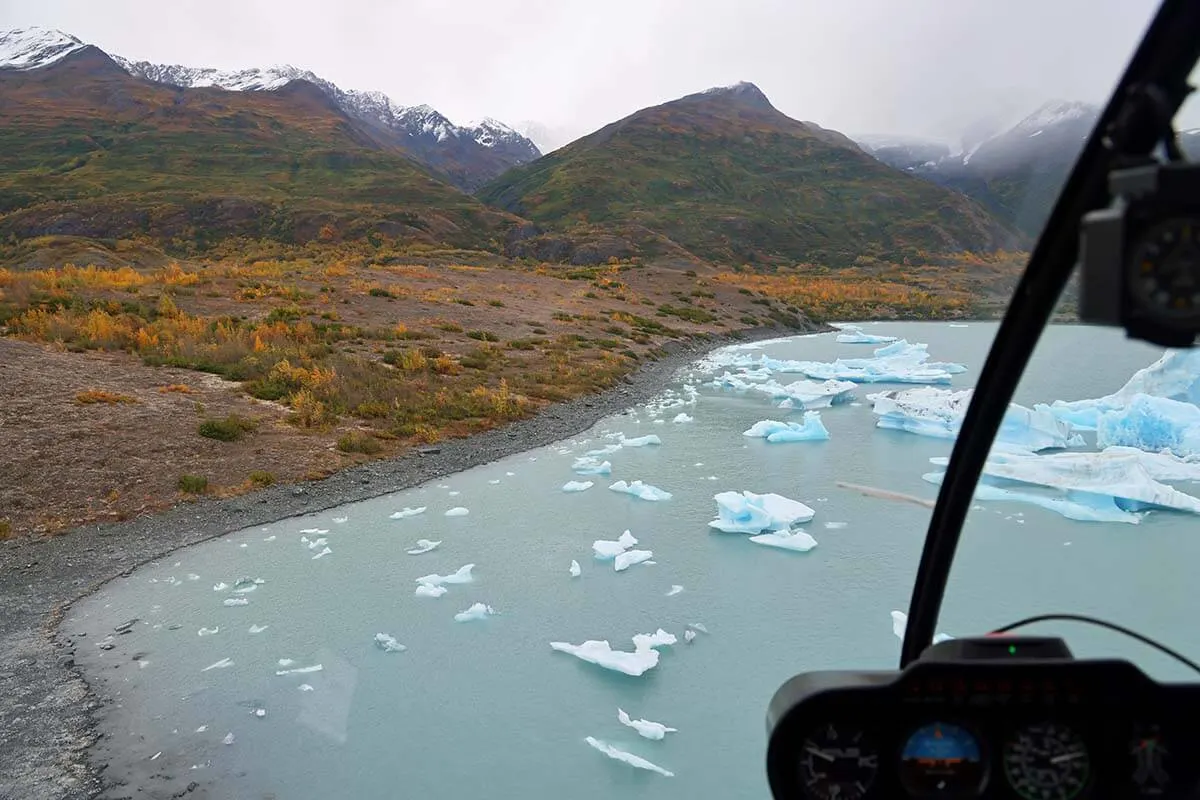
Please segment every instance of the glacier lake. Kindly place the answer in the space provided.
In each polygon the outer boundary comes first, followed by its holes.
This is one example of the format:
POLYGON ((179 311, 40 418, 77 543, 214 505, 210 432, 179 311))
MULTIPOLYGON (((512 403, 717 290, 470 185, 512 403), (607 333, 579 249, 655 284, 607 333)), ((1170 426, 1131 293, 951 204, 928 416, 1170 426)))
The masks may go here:
MULTIPOLYGON (((62 631, 80 638, 76 659, 99 694, 114 699, 103 711, 104 746, 146 766, 142 773, 200 786, 203 796, 249 798, 424 797, 639 798, 769 798, 764 767, 766 705, 779 683, 805 669, 895 667, 900 647, 889 612, 907 609, 930 509, 842 488, 840 481, 933 499, 930 458, 950 454, 951 442, 878 427, 866 394, 905 386, 881 384, 857 386, 854 401, 819 411, 830 440, 774 443, 741 434, 759 420, 802 421, 764 396, 705 385, 717 374, 692 368, 664 389, 684 396, 685 383, 699 389, 693 403, 667 408, 640 406, 567 440, 401 492, 239 532, 173 553, 109 584, 68 611, 62 631), (816 516, 801 527, 819 543, 809 552, 790 552, 710 529, 716 492, 775 492, 811 506, 816 516), (677 638, 639 678, 605 669, 551 648, 550 643, 608 639, 614 649, 634 652, 633 636, 661 629, 677 638), (621 571, 593 557, 593 540, 616 540, 627 529, 652 556, 621 571), (571 465, 588 451, 614 444, 619 437, 657 435, 663 443, 606 452, 612 475, 578 475, 571 465), (608 490, 617 480, 641 480, 672 494, 657 503, 608 490), (416 596, 419 577, 452 574, 471 563, 473 580, 416 596), (672 778, 610 758, 586 741, 588 736, 657 765, 672 778), (618 720, 618 710, 677 729, 654 740, 618 720), (595 484, 582 491, 563 491, 568 481, 595 484)), ((1200 631, 1191 614, 1200 544, 1194 515, 1154 510, 1137 525, 1074 521, 1026 503, 977 501, 964 532, 938 630, 954 635, 981 633, 1024 616, 1052 611, 1089 613, 1131 626, 1194 657, 1200 654, 1200 631)), ((1025 405, 1106 396, 1164 352, 1109 330, 1057 325, 1046 332, 1015 399, 1025 405)), ((967 365, 950 386, 974 386, 997 324, 864 323, 865 332, 927 343, 931 360, 967 365)), ((1099 630, 1065 625, 1030 630, 1064 634, 1077 654, 1128 656, 1157 678, 1181 678, 1181 669, 1136 643, 1099 630)), ((809 361, 871 356, 874 345, 837 343, 832 333, 769 342, 743 352, 809 361)))

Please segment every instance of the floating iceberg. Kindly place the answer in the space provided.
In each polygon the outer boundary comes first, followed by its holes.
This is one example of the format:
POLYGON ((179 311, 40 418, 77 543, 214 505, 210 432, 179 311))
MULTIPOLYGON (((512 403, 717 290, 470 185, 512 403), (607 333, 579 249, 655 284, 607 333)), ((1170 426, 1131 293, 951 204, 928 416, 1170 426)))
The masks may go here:
POLYGON ((1200 350, 1187 349, 1183 350, 1167 350, 1162 357, 1149 366, 1136 372, 1122 388, 1112 394, 1099 398, 1067 402, 1058 400, 1049 407, 1054 415, 1069 422, 1080 430, 1095 430, 1101 413, 1121 409, 1131 404, 1135 397, 1140 394, 1169 399, 1200 406, 1200 350))
POLYGON ((324 547, 321 551, 312 556, 312 559, 315 560, 323 557, 332 553, 332 550, 328 547, 324 547))
POLYGON ((609 461, 600 461, 597 457, 591 456, 584 456, 576 459, 572 465, 572 470, 578 474, 585 475, 610 475, 613 467, 609 461))
POLYGON ((1143 394, 1136 394, 1125 407, 1099 412, 1096 422, 1097 446, 1102 449, 1111 446, 1133 447, 1152 452, 1166 451, 1183 458, 1200 457, 1200 408, 1191 403, 1143 394))
POLYGON ((459 517, 469 515, 469 509, 462 507, 455 507, 448 510, 444 513, 444 516, 449 517, 459 517))
POLYGON ((658 665, 659 655, 656 647, 676 644, 677 640, 673 635, 660 629, 654 634, 639 634, 632 637, 636 649, 632 652, 613 650, 607 640, 588 640, 579 645, 562 642, 550 642, 551 649, 567 653, 587 662, 592 663, 604 668, 637 677, 658 665))
MULTIPOLYGON (((1012 499, 1036 503, 1074 519, 1089 521, 1111 521, 1136 522, 1138 518, 1133 512, 1156 508, 1177 510, 1200 514, 1200 499, 1174 489, 1159 480, 1177 480, 1200 475, 1200 467, 1167 454, 1150 454, 1131 448, 1112 447, 1100 452, 1069 452, 1039 455, 993 451, 984 467, 984 477, 996 488, 997 481, 1007 481, 1050 489, 1060 494, 1048 497, 1025 492, 983 492, 993 499, 1012 499)), ((932 473, 922 478, 939 485, 945 473, 932 473)), ((931 462, 944 467, 948 462, 947 458, 933 458, 931 462)), ((976 497, 984 500, 979 491, 987 486, 977 487, 976 497)))
MULTIPOLYGON (((878 416, 877 427, 904 431, 936 438, 952 439, 957 436, 971 399, 973 390, 954 391, 929 387, 887 392, 866 395, 873 404, 873 412, 878 416)), ((1032 410, 1016 404, 1010 404, 996 438, 997 443, 1032 451, 1083 445, 1083 439, 1077 434, 1072 435, 1072 425, 1055 417, 1044 405, 1032 410)))
POLYGON ((591 481, 569 481, 562 486, 562 491, 568 493, 581 492, 591 488, 595 484, 591 481))
POLYGON ((252 624, 248 629, 248 634, 257 634, 262 632, 268 629, 269 625, 262 625, 252 624))
POLYGON ((773 399, 781 400, 780 407, 809 410, 829 407, 846 403, 853 399, 856 384, 848 381, 830 380, 819 382, 808 380, 799 380, 788 384, 782 385, 773 381, 756 386, 754 390, 768 395, 773 399))
POLYGON ((686 413, 679 413, 676 417, 672 418, 674 423, 686 423, 693 422, 694 418, 686 413))
POLYGON ((652 485, 646 484, 639 480, 628 482, 621 480, 610 485, 609 489, 616 492, 625 493, 649 501, 661 501, 670 499, 672 494, 652 485))
POLYGON ((614 571, 620 572, 625 570, 631 566, 645 562, 653 557, 653 552, 648 550, 638 550, 637 549, 624 551, 616 555, 614 559, 614 571))
POLYGON ((435 541, 424 539, 418 539, 413 548, 407 550, 406 553, 412 555, 418 555, 430 552, 438 547, 442 542, 441 540, 435 541))
POLYGON ((636 545, 639 541, 627 530, 616 540, 595 540, 592 545, 594 556, 597 560, 610 560, 636 545))
MULTIPOLYGON (((861 383, 893 382, 898 383, 949 384, 953 374, 965 372, 966 366, 954 363, 928 362, 927 344, 921 343, 912 344, 902 339, 874 350, 874 358, 842 359, 827 363, 810 361, 780 362, 777 371, 798 372, 819 380, 840 380, 861 383)), ((770 365, 771 360, 764 358, 764 363, 770 365)))
POLYGON ((423 597, 436 598, 445 594, 448 590, 444 585, 424 584, 419 584, 416 588, 414 595, 418 597, 423 597))
POLYGON ((257 578, 244 577, 238 579, 235 583, 232 592, 236 594, 244 594, 252 592, 265 583, 265 579, 257 578))
POLYGON ((824 524, 825 529, 842 529, 846 527, 848 523, 845 522, 829 521, 824 524))
POLYGON ((689 643, 693 642, 697 635, 696 631, 690 629, 686 629, 684 633, 685 642, 689 643))
POLYGON ((590 746, 612 759, 626 763, 636 768, 655 772, 666 777, 675 777, 673 773, 645 759, 617 748, 601 740, 588 736, 585 740, 590 746))
POLYGON ((227 598, 223 601, 223 605, 228 607, 241 606, 249 605, 249 599, 244 597, 238 597, 234 598, 227 598))
MULTIPOLYGON (((906 613, 894 609, 891 613, 893 624, 893 632, 896 637, 903 641, 906 631, 907 621, 907 617, 906 613)), ((937 644, 944 641, 952 640, 955 637, 942 633, 938 633, 934 635, 933 644, 937 644)))
POLYGON ((743 533, 758 534, 764 531, 786 530, 794 525, 810 521, 816 513, 813 509, 799 502, 774 493, 758 494, 747 491, 727 491, 714 495, 718 512, 717 518, 709 522, 709 526, 727 533, 743 533))
POLYGON ((584 457, 596 457, 614 453, 622 449, 622 445, 619 443, 613 443, 600 448, 587 451, 584 455, 584 457))
POLYGON ((212 628, 202 627, 199 629, 197 635, 202 637, 219 633, 219 626, 217 626, 212 628))
POLYGON ((483 603, 477 602, 472 605, 467 609, 456 614, 453 619, 457 622, 462 622, 479 621, 497 613, 492 607, 483 603))
POLYGON ((681 585, 672 585, 668 591, 665 596, 669 597, 681 593, 685 588, 681 585))
POLYGON ((281 670, 277 670, 275 674, 278 676, 293 674, 307 674, 323 671, 323 664, 316 664, 310 666, 281 670))
POLYGON ((233 665, 232 659, 227 657, 220 660, 202 669, 201 672, 205 672, 216 669, 223 669, 233 665))
POLYGON ((224 591, 228 589, 229 585, 223 582, 219 582, 213 586, 213 591, 224 591))
POLYGON ((406 650, 406 646, 400 643, 391 635, 384 633, 377 633, 374 638, 376 645, 385 652, 402 652, 406 650))
POLYGON ((570 577, 579 577, 581 574, 581 568, 577 560, 572 560, 569 570, 570 577))
POLYGON ((641 737, 653 740, 663 740, 666 733, 677 732, 675 728, 669 727, 664 724, 643 719, 634 720, 623 710, 618 707, 618 720, 621 724, 634 729, 641 737))
POLYGON ((841 329, 843 333, 838 334, 836 338, 836 342, 844 344, 885 344, 892 343, 897 341, 897 337, 885 336, 864 333, 860 327, 855 325, 844 325, 841 329))
POLYGON ((431 586, 442 586, 448 584, 464 584, 473 582, 473 576, 472 571, 475 565, 476 564, 467 564, 460 568, 454 574, 446 575, 432 574, 423 576, 416 579, 416 583, 431 586))
POLYGON ((750 536, 749 541, 762 545, 800 552, 806 552, 817 546, 817 541, 810 535, 803 531, 789 532, 774 532, 750 536))
POLYGON ((821 441, 830 439, 830 434, 823 424, 818 411, 805 411, 803 423, 764 420, 756 423, 743 433, 744 436, 760 438, 765 438, 768 443, 778 443, 808 441, 821 441))
POLYGON ((661 439, 657 435, 652 434, 639 437, 631 438, 621 437, 620 442, 625 447, 641 447, 651 445, 662 445, 661 439))

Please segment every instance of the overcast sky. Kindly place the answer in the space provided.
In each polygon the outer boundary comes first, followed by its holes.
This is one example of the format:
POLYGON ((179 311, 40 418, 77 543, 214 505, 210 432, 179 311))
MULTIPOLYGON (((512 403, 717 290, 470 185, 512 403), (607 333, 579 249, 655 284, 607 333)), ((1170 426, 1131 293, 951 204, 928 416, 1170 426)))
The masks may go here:
POLYGON ((955 142, 966 125, 991 114, 1013 121, 1051 98, 1102 101, 1117 78, 1158 3, 1150 0, 517 0, 0 0, 0 28, 39 25, 58 28, 115 54, 154 62, 232 68, 288 63, 309 69, 345 88, 382 90, 402 104, 429 103, 458 123, 488 115, 513 124, 529 119, 579 135, 638 109, 712 86, 747 80, 758 84, 782 112, 851 134, 880 133, 919 135, 955 142))

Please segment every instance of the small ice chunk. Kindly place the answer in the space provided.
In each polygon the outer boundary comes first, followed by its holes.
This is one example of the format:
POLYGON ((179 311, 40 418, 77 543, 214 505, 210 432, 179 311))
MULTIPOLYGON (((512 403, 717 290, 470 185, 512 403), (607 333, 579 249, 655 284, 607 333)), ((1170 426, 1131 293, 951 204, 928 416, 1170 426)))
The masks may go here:
POLYGON ((244 606, 249 604, 249 599, 244 597, 238 597, 234 598, 227 598, 223 601, 223 605, 228 607, 239 606, 244 606))
POLYGON ((487 482, 491 485, 497 485, 501 483, 502 482, 498 479, 491 479, 487 482))
POLYGON ((374 641, 379 648, 386 652, 402 652, 406 650, 406 646, 400 643, 392 636, 386 633, 377 633, 374 637, 374 641))
POLYGON ((292 659, 288 658, 280 658, 277 662, 278 666, 283 667, 288 667, 292 666, 296 662, 292 659))
POLYGON ((325 535, 331 532, 327 529, 309 528, 307 529, 301 529, 298 533, 304 534, 325 535))
POLYGON ((202 627, 198 630, 198 636, 207 636, 217 634, 219 631, 219 626, 217 626, 212 628, 202 627))
POLYGON ((314 691, 314 687, 307 683, 303 683, 298 686, 298 690, 304 692, 309 692, 314 691))
POLYGON ((633 438, 627 438, 623 437, 619 440, 624 447, 640 447, 652 445, 662 445, 661 439, 656 434, 651 434, 633 438))
POLYGON ((515 473, 511 471, 508 471, 504 474, 508 477, 511 477, 515 476, 515 473))
POLYGON ((457 490, 453 490, 453 491, 448 492, 448 496, 457 496, 461 494, 461 492, 457 490))
POLYGON ((316 554, 312 556, 312 560, 315 560, 332 553, 332 550, 328 547, 324 547, 321 551, 316 554))
MULTIPOLYGON (((905 636, 907 623, 907 613, 896 610, 892 610, 891 615, 893 622, 893 634, 903 642, 905 636)), ((937 644, 944 641, 952 640, 955 637, 942 633, 938 633, 934 635, 933 644, 937 644)))
POLYGON ((673 423, 684 423, 693 422, 694 418, 686 413, 680 413, 673 418, 673 423))
POLYGON ((228 589, 229 585, 223 582, 219 582, 213 586, 213 591, 224 591, 228 589))
POLYGON ((208 727, 207 725, 200 725, 196 730, 195 728, 195 733, 202 733, 206 731, 208 727))
POLYGON ((776 532, 766 533, 749 537, 749 541, 757 544, 800 552, 806 552, 817 546, 817 541, 810 535, 803 531, 796 531, 791 533, 783 532, 776 532))
POLYGON ((323 537, 318 538, 307 542, 307 546, 309 550, 313 550, 324 546, 328 543, 328 539, 323 537))
POLYGON ((264 718, 267 714, 266 709, 262 708, 256 708, 253 713, 258 718, 264 718))
POLYGON ((238 578, 233 587, 233 593, 238 594, 245 594, 256 590, 258 586, 264 583, 263 579, 257 579, 248 577, 238 578))
POLYGON ((593 550, 595 558, 599 560, 610 560, 636 545, 639 541, 627 530, 616 540, 597 540, 593 542, 593 550))
POLYGON ((798 524, 810 521, 816 513, 813 509, 802 503, 774 493, 757 494, 749 491, 728 491, 712 496, 717 505, 717 518, 709 522, 709 527, 729 533, 747 533, 756 534, 766 531, 786 530, 798 524))
POLYGON ((611 474, 612 466, 608 460, 602 461, 595 457, 589 456, 584 456, 576 459, 572 465, 572 470, 578 474, 585 475, 607 475, 611 474))
POLYGON ((406 553, 412 555, 420 555, 431 551, 438 547, 443 542, 440 540, 434 541, 426 539, 418 539, 413 548, 407 550, 406 553))
POLYGON ((459 517, 469 515, 469 509, 459 506, 461 507, 455 507, 450 509, 445 512, 444 516, 449 517, 459 517))
POLYGON ((476 564, 470 563, 461 567, 454 573, 447 575, 432 574, 419 577, 415 580, 419 584, 434 586, 440 586, 446 584, 462 584, 471 583, 473 580, 472 570, 476 564))
POLYGON ((232 732, 228 732, 222 740, 223 744, 228 745, 232 745, 235 741, 235 737, 232 732))
POLYGON ((677 643, 677 637, 661 628, 659 628, 654 634, 638 634, 632 637, 636 649, 652 648, 662 646, 669 646, 677 643))
POLYGON ((414 594, 418 597, 425 597, 436 598, 445 594, 448 590, 445 586, 439 585, 421 584, 417 586, 414 594))
POLYGON ((618 719, 621 724, 634 729, 641 737, 653 740, 663 740, 666 733, 677 732, 675 728, 669 727, 664 724, 643 719, 634 720, 623 710, 618 707, 618 719))
POLYGON ((215 669, 223 669, 233 665, 233 662, 231 658, 226 657, 202 669, 201 672, 206 672, 215 669))
POLYGON ((583 455, 586 457, 594 457, 606 455, 614 453, 622 449, 623 445, 619 443, 612 443, 599 448, 588 451, 583 455))
POLYGON ((570 577, 579 577, 581 574, 581 569, 580 565, 577 560, 572 560, 569 570, 570 577))
POLYGON ((612 759, 626 763, 636 768, 655 772, 666 777, 675 777, 673 773, 645 759, 633 754, 619 749, 601 740, 588 736, 585 740, 590 746, 612 759))
POLYGON ((889 344, 897 341, 897 337, 886 336, 864 333, 859 326, 847 325, 842 328, 844 332, 836 335, 836 342, 843 344, 889 344))
POLYGON ((591 481, 575 481, 573 480, 566 483, 562 486, 562 492, 572 493, 585 491, 590 488, 595 484, 591 481))
POLYGON ((685 588, 681 585, 672 585, 669 590, 666 594, 668 597, 676 595, 682 592, 685 588))
POLYGON ((847 522, 838 522, 830 521, 823 524, 826 529, 842 529, 847 527, 847 522))
POLYGON ((424 513, 427 507, 420 507, 414 508, 410 507, 406 507, 399 511, 393 512, 390 516, 391 519, 402 519, 418 515, 424 513))
POLYGON ((335 524, 343 524, 347 522, 349 518, 346 515, 341 517, 333 517, 331 521, 335 524))
POLYGON ((269 625, 262 625, 252 624, 248 629, 248 634, 257 634, 262 632, 268 629, 269 625))
POLYGON ((703 623, 696 622, 694 623, 690 623, 688 627, 696 631, 703 633, 710 633, 706 627, 703 623))
POLYGON ((476 602, 467 609, 456 614, 453 619, 457 622, 462 622, 479 621, 497 613, 492 607, 480 602, 476 602))
POLYGON ((194 573, 190 573, 185 577, 189 581, 195 581, 200 579, 200 575, 194 573))
POLYGON ((690 643, 695 639, 697 635, 696 631, 690 629, 684 630, 684 636, 685 642, 690 643))
POLYGON ((635 550, 623 551, 614 557, 614 571, 618 572, 626 570, 629 567, 647 561, 653 557, 653 552, 648 550, 635 550))
POLYGON ((292 674, 306 674, 323 671, 323 664, 316 664, 309 666, 276 671, 276 675, 280 676, 292 674))
POLYGON ((743 436, 766 439, 768 443, 778 443, 827 440, 831 437, 821 420, 819 411, 805 411, 803 423, 764 420, 757 422, 744 432, 743 436))
POLYGON ((671 493, 638 480, 630 482, 620 480, 610 485, 609 489, 616 492, 629 494, 638 498, 649 501, 659 501, 668 500, 672 497, 671 493))

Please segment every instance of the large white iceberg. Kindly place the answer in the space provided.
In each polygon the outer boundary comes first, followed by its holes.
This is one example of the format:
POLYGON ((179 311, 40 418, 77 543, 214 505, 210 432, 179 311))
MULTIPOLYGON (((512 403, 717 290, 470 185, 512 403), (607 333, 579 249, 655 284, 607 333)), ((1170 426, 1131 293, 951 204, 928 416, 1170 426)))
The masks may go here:
POLYGON ((577 645, 564 642, 550 642, 551 649, 572 655, 582 660, 610 670, 637 677, 658 665, 659 654, 655 647, 675 644, 677 638, 661 629, 654 634, 639 634, 633 637, 635 648, 633 652, 613 650, 607 640, 589 640, 577 645))
POLYGON ((1149 366, 1136 372, 1121 389, 1109 395, 1099 398, 1074 401, 1057 401, 1049 407, 1056 416, 1071 423, 1077 428, 1085 430, 1094 430, 1103 412, 1121 409, 1131 404, 1138 394, 1171 399, 1200 406, 1200 350, 1187 349, 1182 350, 1167 350, 1162 357, 1149 366))
POLYGON ((643 719, 634 720, 623 710, 618 707, 618 720, 621 724, 634 729, 642 737, 653 740, 663 740, 666 733, 677 732, 675 728, 669 727, 664 724, 643 719))
POLYGON ((864 333, 861 327, 854 325, 844 325, 840 327, 843 332, 836 336, 836 342, 846 344, 887 344, 897 341, 897 337, 876 335, 864 333))
POLYGON ((638 540, 627 530, 616 540, 595 540, 592 545, 595 558, 599 560, 611 560, 622 553, 638 544, 638 540))
POLYGON ((793 532, 771 532, 748 537, 750 542, 762 545, 800 552, 806 552, 817 546, 817 541, 810 535, 802 530, 793 532))
MULTIPOLYGON (((957 437, 971 399, 973 390, 954 391, 926 386, 912 389, 882 392, 866 395, 873 404, 873 413, 878 416, 877 427, 904 431, 936 438, 952 439, 957 437)), ((1031 409, 1015 404, 1010 404, 996 438, 998 443, 1031 451, 1084 445, 1083 439, 1077 434, 1073 434, 1070 423, 1057 418, 1044 405, 1031 409)))
MULTIPOLYGON (((994 484, 999 480, 1053 489, 1063 499, 1071 501, 1071 505, 1055 504, 1051 510, 1083 512, 1078 518, 1113 517, 1112 511, 1133 512, 1154 508, 1171 509, 1200 514, 1200 499, 1170 487, 1159 480, 1180 480, 1184 476, 1200 475, 1200 466, 1163 454, 1148 454, 1132 448, 1113 448, 1098 452, 1067 452, 1039 455, 993 451, 984 466, 984 477, 994 484)), ((931 483, 940 483, 944 473, 934 473, 923 477, 931 483)), ((948 458, 932 458, 931 463, 946 466, 948 458)), ((1118 521, 1136 521, 1127 517, 1118 521)))
POLYGON ((641 757, 619 749, 601 740, 588 736, 585 740, 590 746, 612 759, 623 762, 639 769, 655 772, 666 777, 675 777, 673 773, 641 757))
POLYGON ((416 583, 431 586, 441 586, 449 584, 463 584, 470 583, 474 580, 472 572, 475 564, 465 564, 454 573, 448 575, 430 574, 416 578, 416 583))
POLYGON ((1115 446, 1133 447, 1152 452, 1166 451, 1181 457, 1200 457, 1200 407, 1188 402, 1137 393, 1127 406, 1100 412, 1096 421, 1097 447, 1104 448, 1115 446))
POLYGON ((763 394, 779 402, 780 407, 795 409, 818 409, 849 402, 854 398, 855 383, 835 380, 815 381, 804 379, 785 384, 775 381, 767 370, 734 374, 727 372, 710 383, 715 387, 763 394))
POLYGON ((661 501, 671 499, 673 494, 652 485, 646 484, 639 480, 628 482, 621 480, 610 485, 609 489, 616 492, 629 494, 647 501, 661 501))
MULTIPOLYGON (((952 375, 965 372, 966 367, 960 364, 928 361, 927 344, 921 343, 912 344, 902 339, 875 350, 873 358, 839 359, 833 362, 798 361, 784 364, 780 363, 775 371, 798 372, 819 380, 840 380, 863 383, 893 382, 897 383, 946 384, 950 383, 952 375)), ((763 364, 770 366, 772 361, 764 357, 763 364)))
POLYGON ((638 550, 634 549, 621 552, 614 557, 614 571, 625 571, 628 567, 645 562, 653 558, 653 552, 648 550, 638 550))
POLYGON ((562 486, 562 491, 568 493, 575 493, 585 491, 590 488, 595 484, 591 481, 569 481, 562 486))
POLYGON ((823 424, 818 411, 805 411, 803 423, 763 420, 756 423, 742 434, 748 437, 764 438, 768 443, 778 443, 808 441, 821 441, 830 439, 830 434, 823 424))
POLYGON ((572 470, 578 474, 585 475, 610 475, 613 467, 609 461, 600 461, 597 457, 591 456, 583 456, 575 460, 572 466, 572 470))
POLYGON ((467 609, 454 615, 454 620, 461 623, 466 622, 483 620, 496 613, 492 607, 480 602, 476 602, 467 609))
POLYGON ((743 533, 758 534, 764 531, 787 530, 794 525, 810 521, 816 513, 813 509, 802 503, 774 493, 757 494, 749 491, 727 491, 716 494, 713 498, 717 505, 717 518, 709 522, 709 526, 727 533, 743 533))

